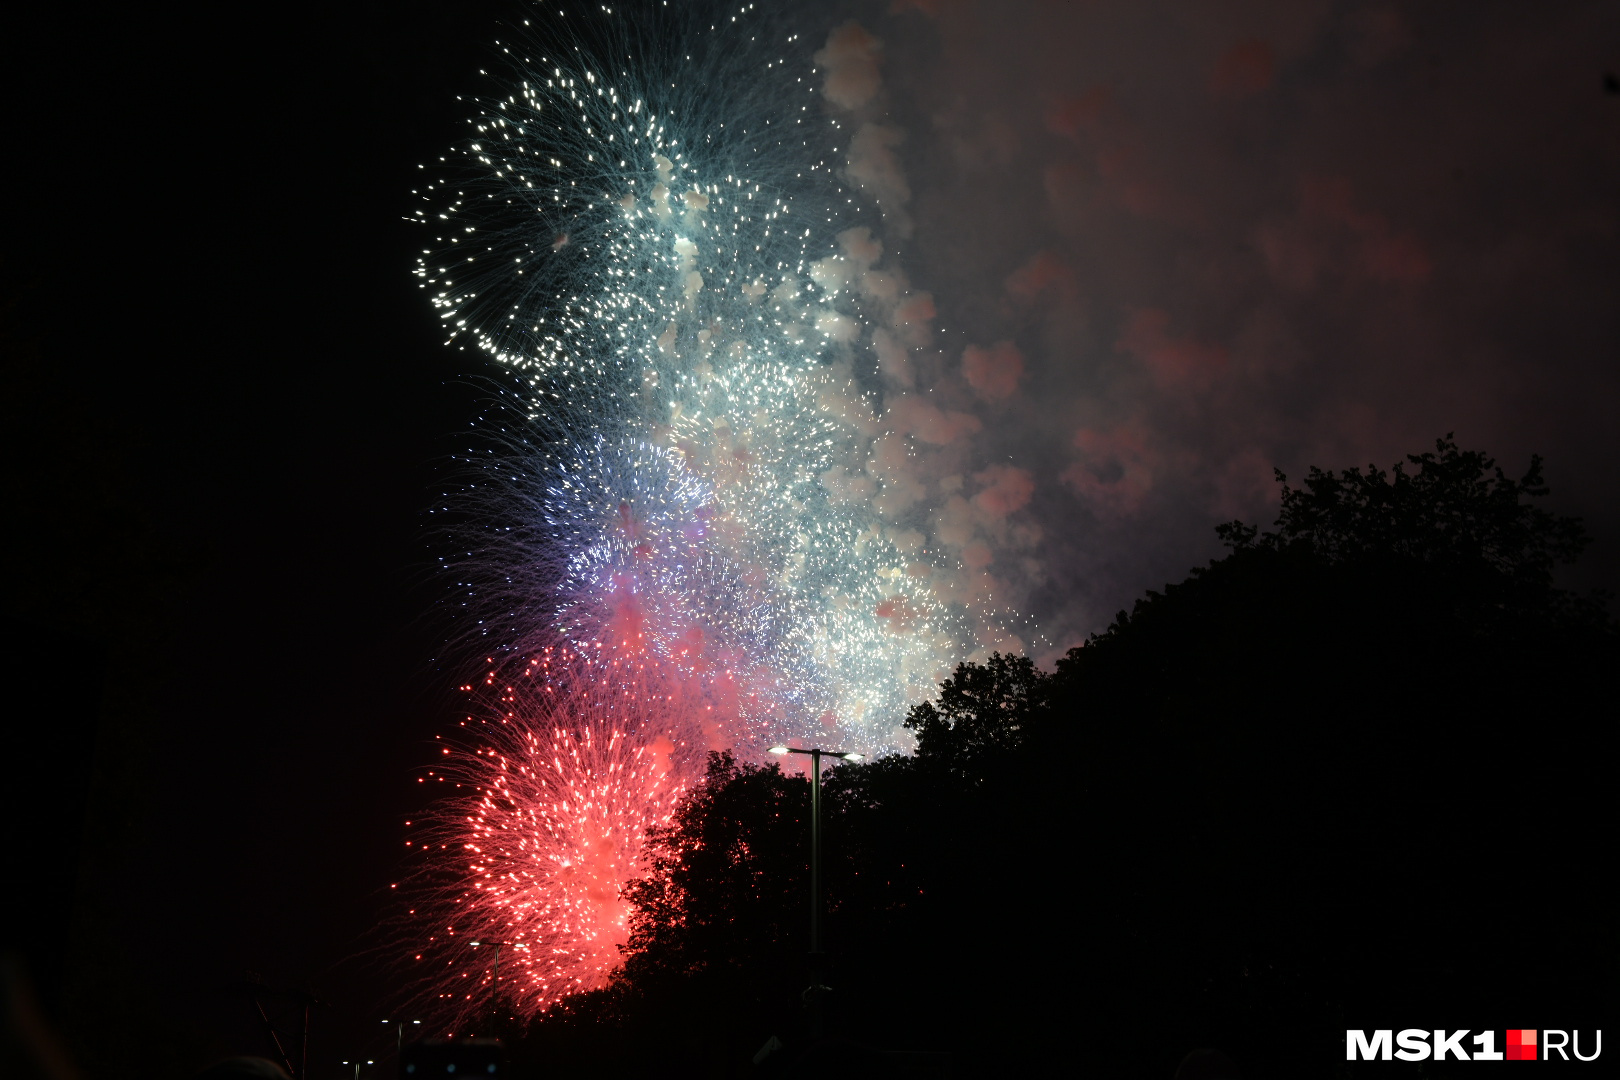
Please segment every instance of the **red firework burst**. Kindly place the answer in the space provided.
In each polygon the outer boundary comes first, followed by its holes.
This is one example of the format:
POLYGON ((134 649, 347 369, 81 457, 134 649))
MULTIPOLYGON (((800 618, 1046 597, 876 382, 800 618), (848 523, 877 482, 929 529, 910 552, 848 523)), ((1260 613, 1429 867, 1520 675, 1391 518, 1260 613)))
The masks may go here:
POLYGON ((668 824, 683 794, 701 772, 708 696, 690 683, 635 659, 555 649, 525 663, 517 674, 502 676, 493 666, 481 686, 464 687, 492 704, 491 715, 466 721, 467 738, 443 750, 442 765, 423 779, 457 784, 420 841, 412 841, 430 861, 419 880, 428 890, 418 909, 432 921, 420 959, 433 965, 429 978, 441 1017, 463 1021, 488 1013, 497 1000, 506 1011, 532 1017, 571 994, 604 986, 619 964, 628 929, 623 886, 643 873, 642 848, 648 829, 668 824))

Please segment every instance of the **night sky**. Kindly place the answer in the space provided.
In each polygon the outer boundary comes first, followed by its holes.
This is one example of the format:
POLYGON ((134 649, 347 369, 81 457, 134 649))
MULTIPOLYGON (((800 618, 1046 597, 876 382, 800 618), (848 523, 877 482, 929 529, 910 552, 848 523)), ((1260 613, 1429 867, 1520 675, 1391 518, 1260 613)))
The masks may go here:
MULTIPOLYGON (((21 513, 8 523, 7 679, 17 775, 6 792, 14 847, 42 871, 7 940, 30 960, 49 1008, 85 1013, 71 986, 93 971, 104 1039, 184 1061, 199 1048, 256 1050, 248 1005, 218 992, 251 970, 271 984, 309 986, 333 1005, 317 1019, 316 1065, 362 1052, 391 986, 373 958, 420 766, 454 714, 454 670, 443 669, 425 512, 489 389, 473 354, 448 351, 410 273, 420 238, 402 222, 418 169, 462 133, 462 104, 511 4, 402 1, 246 9, 35 6, 6 33, 8 209, 4 252, 7 486, 21 513)), ((1519 473, 1533 451, 1546 455, 1556 511, 1584 515, 1598 539, 1572 584, 1620 585, 1620 439, 1612 422, 1620 351, 1620 95, 1604 79, 1620 69, 1620 7, 1589 3, 974 4, 905 0, 804 16, 821 37, 855 14, 872 36, 888 138, 868 166, 895 257, 935 300, 941 365, 985 427, 972 445, 936 444, 995 498, 974 503, 999 577, 1045 630, 1025 643, 1045 658, 1103 627, 1116 609, 1219 552, 1212 525, 1236 517, 1268 523, 1276 503, 1270 470, 1390 462, 1450 431, 1519 473)))

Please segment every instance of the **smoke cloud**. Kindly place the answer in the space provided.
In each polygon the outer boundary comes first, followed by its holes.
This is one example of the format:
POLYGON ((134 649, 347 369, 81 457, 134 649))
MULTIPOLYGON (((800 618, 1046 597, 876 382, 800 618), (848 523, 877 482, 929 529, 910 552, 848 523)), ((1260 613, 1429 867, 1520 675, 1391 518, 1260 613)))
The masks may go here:
MULTIPOLYGON (((1269 523, 1276 507, 1271 470, 1391 462, 1448 431, 1521 470, 1532 451, 1548 456, 1557 510, 1586 514, 1595 532, 1615 534, 1620 429, 1609 422, 1620 352, 1620 96, 1603 93, 1603 72, 1619 66, 1620 9, 1575 3, 1435 5, 1281 0, 1194 5, 1156 1, 1054 5, 1033 0, 913 0, 867 9, 832 33, 821 53, 826 108, 849 133, 844 172, 873 202, 877 219, 844 239, 844 259, 818 272, 878 304, 887 320, 853 335, 884 389, 869 461, 851 464, 902 533, 955 559, 931 584, 939 594, 1031 615, 1032 626, 986 615, 981 642, 1019 640, 1045 658, 1104 625, 1119 606, 1219 552, 1211 527, 1235 516, 1269 523)), ((1600 544, 1591 566, 1612 585, 1616 558, 1600 544)), ((867 489, 841 477, 851 498, 867 489)))

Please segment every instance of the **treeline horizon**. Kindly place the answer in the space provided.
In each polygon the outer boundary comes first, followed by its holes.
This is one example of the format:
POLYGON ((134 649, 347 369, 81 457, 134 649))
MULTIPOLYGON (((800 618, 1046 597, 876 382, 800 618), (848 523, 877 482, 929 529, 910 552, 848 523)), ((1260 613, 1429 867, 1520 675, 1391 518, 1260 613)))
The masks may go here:
POLYGON ((1547 490, 1539 457, 1519 480, 1448 437, 1391 469, 1311 470, 1299 488, 1285 481, 1273 531, 1236 521, 1216 528, 1228 554, 1142 599, 1045 673, 1022 655, 965 663, 905 719, 917 751, 825 771, 822 810, 827 1043, 815 1049, 808 1022, 808 779, 718 753, 670 827, 650 836, 652 873, 628 887, 633 932, 614 984, 502 1029, 519 1068, 589 1067, 596 1075, 933 1075, 939 1060, 893 1052, 949 1053, 954 1075, 1032 1075, 1055 1069, 1171 1079, 1182 1062, 1202 1079, 1369 1075, 1388 1065, 1342 1062, 1344 1028, 1546 1021, 1613 1008, 1616 938, 1601 866, 1614 838, 1604 778, 1613 761, 1616 630, 1603 597, 1558 588, 1553 575, 1590 543, 1580 522, 1533 505, 1547 490), (773 1035, 782 1046, 757 1066, 751 1059, 773 1035))

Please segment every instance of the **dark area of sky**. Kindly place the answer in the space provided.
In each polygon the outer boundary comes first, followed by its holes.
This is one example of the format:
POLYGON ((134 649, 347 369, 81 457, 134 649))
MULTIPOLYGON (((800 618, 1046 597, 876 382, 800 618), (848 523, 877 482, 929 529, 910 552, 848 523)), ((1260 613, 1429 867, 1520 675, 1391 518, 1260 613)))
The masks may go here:
MULTIPOLYGON (((316 1015, 311 1075, 334 1077, 333 1062, 376 1050, 387 980, 369 957, 416 794, 412 778, 456 710, 451 674, 436 667, 435 582, 423 533, 437 468, 478 411, 477 365, 441 348, 436 321, 409 276, 417 239, 401 222, 414 172, 460 132, 468 93, 508 2, 379 1, 258 8, 31 5, 5 32, 7 209, 1 265, 7 346, 7 476, 27 477, 24 514, 7 526, 11 604, 6 613, 8 924, 50 1010, 93 1020, 102 1060, 180 1063, 199 1046, 258 1050, 250 1002, 222 992, 250 970, 272 985, 308 986, 332 1003, 316 1015)), ((1570 465, 1600 480, 1577 509, 1597 512, 1613 462, 1570 465)), ((1101 611, 1160 581, 1142 579, 1086 601, 1101 611)), ((1613 543, 1596 551, 1592 582, 1613 584, 1613 543)), ((1149 546, 1175 555, 1214 547, 1158 537, 1149 546)), ((1613 400, 1613 352, 1591 387, 1613 400)), ((924 239, 921 258, 948 259, 950 245, 924 239)), ((1603 449, 1613 441, 1594 432, 1565 444, 1603 449)), ((995 268, 997 285, 1026 258, 995 268)), ((1584 403, 1581 422, 1607 408, 1584 403)))
POLYGON ((5 939, 23 944, 52 1011, 93 1009, 105 1056, 150 1065, 184 1060, 200 1046, 259 1051, 250 1000, 221 993, 250 970, 274 986, 311 986, 333 1006, 315 1015, 314 1076, 359 1053, 385 985, 354 957, 383 910, 421 762, 455 706, 437 669, 429 609, 438 596, 422 535, 436 468, 474 416, 481 391, 457 380, 472 368, 448 355, 411 276, 413 235, 401 224, 417 165, 457 135, 465 112, 454 99, 475 77, 505 4, 409 2, 236 8, 31 5, 6 32, 8 204, 3 262, 8 338, 33 347, 32 372, 10 369, 8 467, 61 497, 8 526, 18 612, 7 611, 9 902, 21 908, 5 939), (85 839, 87 907, 73 913, 85 790, 103 788, 85 839), (120 562, 132 544, 165 568, 78 566, 80 560, 120 562), (80 619, 74 590, 96 594, 80 619))

